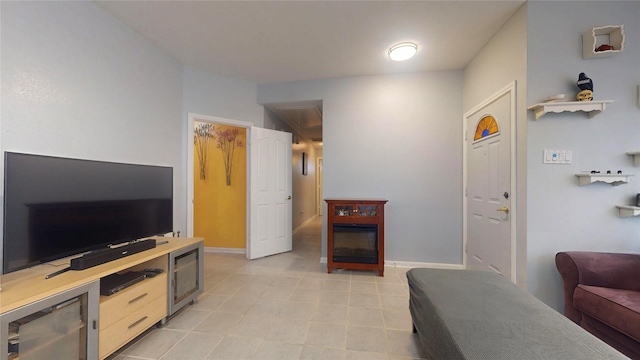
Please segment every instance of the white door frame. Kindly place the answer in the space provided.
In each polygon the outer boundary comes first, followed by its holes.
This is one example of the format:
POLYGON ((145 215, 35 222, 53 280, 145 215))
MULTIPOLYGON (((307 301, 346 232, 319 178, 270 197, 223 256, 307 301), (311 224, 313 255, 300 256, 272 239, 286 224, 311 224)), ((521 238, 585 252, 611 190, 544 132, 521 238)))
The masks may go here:
POLYGON ((322 216, 322 181, 322 177, 321 164, 323 157, 317 157, 316 160, 316 212, 318 216, 322 216))
POLYGON ((251 128, 255 125, 249 122, 234 120, 206 115, 192 113, 188 113, 187 146, 188 151, 187 158, 187 231, 187 237, 193 237, 194 208, 193 210, 194 194, 194 148, 193 144, 194 126, 195 121, 234 126, 246 129, 246 185, 246 230, 245 249, 248 247, 250 219, 250 188, 251 184, 250 179, 250 146, 251 128))
POLYGON ((510 100, 510 115, 511 119, 510 130, 510 154, 511 158, 510 165, 510 182, 511 208, 509 209, 510 225, 511 255, 511 271, 510 278, 512 282, 516 283, 516 261, 517 247, 516 235, 517 203, 516 199, 517 195, 516 190, 516 99, 516 80, 509 84, 469 111, 464 114, 463 119, 463 205, 463 267, 467 268, 467 226, 468 222, 467 215, 467 191, 468 183, 467 134, 469 134, 467 127, 468 119, 474 114, 478 112, 505 94, 509 94, 510 100))

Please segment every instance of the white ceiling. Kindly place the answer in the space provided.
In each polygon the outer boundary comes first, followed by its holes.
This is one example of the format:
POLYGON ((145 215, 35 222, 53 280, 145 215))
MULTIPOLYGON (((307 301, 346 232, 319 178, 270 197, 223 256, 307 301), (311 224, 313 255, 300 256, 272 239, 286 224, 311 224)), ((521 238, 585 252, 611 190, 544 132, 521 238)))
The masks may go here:
POLYGON ((436 71, 464 68, 473 57, 526 0, 505 1, 96 1, 100 6, 184 64, 216 74, 257 83, 267 83, 407 72, 436 71), (412 41, 418 45, 418 54, 409 61, 399 63, 388 60, 387 51, 390 46, 402 41, 412 41))
MULTIPOLYGON (((462 69, 526 0, 486 1, 221 1, 139 1, 103 0, 96 3, 182 63, 212 73, 255 83, 271 83, 369 75, 462 69), (410 40, 418 45, 418 55, 405 62, 395 62, 388 59, 387 51, 392 45, 410 40)), ((266 107, 304 138, 316 141, 322 141, 322 103, 293 103, 265 104, 266 107)))

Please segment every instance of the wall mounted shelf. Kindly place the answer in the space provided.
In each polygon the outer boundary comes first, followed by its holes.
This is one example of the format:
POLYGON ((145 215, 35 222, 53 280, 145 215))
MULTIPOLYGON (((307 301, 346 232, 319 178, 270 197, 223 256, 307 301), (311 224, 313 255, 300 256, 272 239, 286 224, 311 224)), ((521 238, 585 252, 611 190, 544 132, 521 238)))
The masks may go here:
POLYGON ((576 177, 578 177, 580 186, 587 185, 596 182, 603 182, 611 184, 614 186, 625 184, 631 181, 631 178, 635 175, 629 174, 576 174, 576 177))
POLYGON ((640 216, 640 207, 634 206, 629 206, 617 205, 616 207, 618 208, 619 212, 619 217, 623 218, 636 216, 640 216))
POLYGON ((624 49, 625 42, 624 25, 614 25, 612 26, 595 27, 583 34, 583 59, 605 58, 622 53, 624 49), (596 51, 596 48, 604 44, 611 45, 614 49, 601 51, 596 51))
POLYGON ((599 101, 587 101, 581 102, 577 101, 569 102, 550 102, 540 103, 530 106, 527 110, 534 110, 535 121, 547 113, 551 112, 555 113, 568 112, 574 112, 578 111, 587 112, 590 118, 591 118, 605 110, 606 104, 614 102, 612 100, 603 100, 599 101))
POLYGON ((640 151, 631 151, 633 152, 628 152, 625 154, 632 156, 634 159, 634 165, 636 166, 640 166, 640 151))

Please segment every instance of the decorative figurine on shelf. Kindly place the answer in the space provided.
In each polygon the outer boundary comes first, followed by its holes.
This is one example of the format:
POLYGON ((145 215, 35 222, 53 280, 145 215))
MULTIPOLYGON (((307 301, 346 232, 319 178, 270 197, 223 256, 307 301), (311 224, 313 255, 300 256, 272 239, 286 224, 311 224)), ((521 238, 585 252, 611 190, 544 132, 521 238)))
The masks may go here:
POLYGON ((577 82, 577 86, 582 90, 577 94, 577 101, 593 101, 593 83, 591 79, 587 77, 585 73, 580 73, 579 78, 577 82))

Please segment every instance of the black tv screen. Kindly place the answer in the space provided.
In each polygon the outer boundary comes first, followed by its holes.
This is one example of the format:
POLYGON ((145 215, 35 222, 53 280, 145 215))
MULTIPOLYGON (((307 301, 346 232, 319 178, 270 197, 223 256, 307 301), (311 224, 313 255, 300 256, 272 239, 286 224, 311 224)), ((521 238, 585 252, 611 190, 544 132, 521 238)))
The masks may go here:
POLYGON ((173 168, 167 167, 83 160, 9 152, 5 152, 3 248, 3 274, 68 256, 169 232, 173 230, 173 168))

